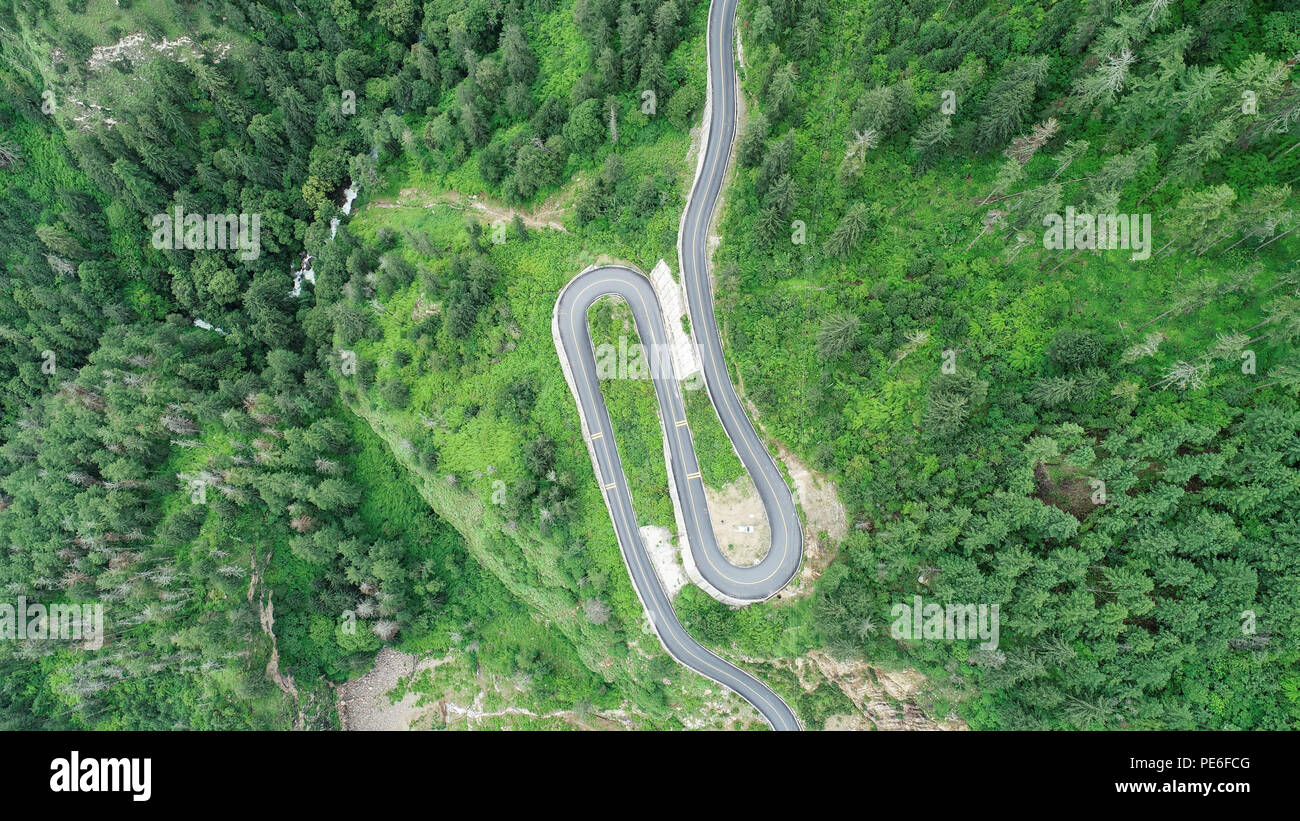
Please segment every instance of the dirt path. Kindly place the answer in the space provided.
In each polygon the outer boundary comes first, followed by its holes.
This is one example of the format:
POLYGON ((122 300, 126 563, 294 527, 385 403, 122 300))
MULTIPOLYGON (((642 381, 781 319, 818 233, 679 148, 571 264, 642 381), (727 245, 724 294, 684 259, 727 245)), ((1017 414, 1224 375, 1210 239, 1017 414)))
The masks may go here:
POLYGON ((568 232, 560 220, 568 213, 568 206, 564 201, 565 191, 558 192, 534 211, 515 209, 477 194, 467 195, 453 191, 434 194, 414 188, 406 188, 401 190, 395 199, 378 199, 368 202, 370 206, 381 208, 421 208, 448 207, 463 210, 475 210, 485 215, 493 223, 519 216, 527 227, 568 232))

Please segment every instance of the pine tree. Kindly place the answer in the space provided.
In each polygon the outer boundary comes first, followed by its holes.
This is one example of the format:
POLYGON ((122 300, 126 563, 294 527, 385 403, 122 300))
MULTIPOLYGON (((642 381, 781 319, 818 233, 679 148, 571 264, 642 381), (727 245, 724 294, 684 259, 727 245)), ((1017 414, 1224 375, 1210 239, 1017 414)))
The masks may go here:
POLYGON ((767 101, 769 109, 775 119, 780 120, 789 114, 796 101, 797 94, 795 84, 797 77, 797 73, 794 63, 787 63, 777 70, 768 89, 767 101))
POLYGON ((1209 188, 1191 191, 1180 200, 1169 220, 1169 229, 1173 238, 1171 242, 1182 244, 1195 250, 1199 255, 1214 245, 1232 223, 1232 207, 1237 195, 1229 185, 1217 185, 1209 188))
POLYGON ((830 315, 824 320, 817 334, 816 341, 819 355, 825 362, 830 362, 853 349, 856 343, 857 332, 860 326, 860 320, 857 315, 846 312, 837 312, 830 315))
POLYGON ((935 113, 922 122, 911 142, 911 148, 917 156, 918 171, 922 171, 933 165, 939 152, 952 142, 954 134, 951 124, 951 117, 941 113, 935 113))
POLYGON ((518 23, 511 23, 506 25, 502 31, 500 45, 506 70, 512 81, 528 85, 535 79, 537 71, 536 58, 527 41, 522 28, 518 23))
POLYGON ((837 257, 844 258, 850 255, 866 237, 873 227, 872 215, 866 204, 859 202, 852 205, 841 219, 827 242, 827 251, 837 257))

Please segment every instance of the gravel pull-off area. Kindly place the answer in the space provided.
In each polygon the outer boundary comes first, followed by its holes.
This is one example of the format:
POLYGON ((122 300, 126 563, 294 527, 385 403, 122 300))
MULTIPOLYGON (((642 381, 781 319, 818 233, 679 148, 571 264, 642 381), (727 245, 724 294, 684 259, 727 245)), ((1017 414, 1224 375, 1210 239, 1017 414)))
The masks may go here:
POLYGON ((705 490, 715 539, 725 557, 734 564, 742 567, 756 565, 770 549, 771 539, 770 530, 766 514, 751 478, 746 474, 718 490, 706 486, 705 490))

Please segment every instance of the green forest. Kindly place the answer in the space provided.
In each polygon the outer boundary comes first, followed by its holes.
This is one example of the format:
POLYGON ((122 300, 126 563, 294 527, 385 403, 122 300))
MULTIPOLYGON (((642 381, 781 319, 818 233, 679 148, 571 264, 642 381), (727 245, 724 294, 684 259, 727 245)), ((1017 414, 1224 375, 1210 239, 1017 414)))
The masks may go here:
MULTIPOLYGON (((693 176, 706 91, 706 2, 684 0, 0 0, 0 579, 4 599, 103 605, 103 647, 45 638, 0 642, 0 726, 10 729, 340 729, 338 689, 370 670, 382 649, 455 661, 401 687, 436 700, 453 690, 522 712, 478 727, 588 728, 594 716, 639 729, 764 726, 748 704, 677 664, 659 644, 628 578, 551 335, 558 292, 578 271, 605 261, 677 270, 678 225, 693 176), (158 241, 157 216, 259 215, 257 249, 158 241)), ((728 367, 762 434, 835 484, 848 526, 800 594, 735 609, 687 584, 673 604, 697 639, 767 682, 811 729, 862 709, 830 679, 796 672, 809 657, 925 677, 914 699, 928 717, 981 729, 1300 729, 1300 307, 1300 11, 1280 0, 740 0, 741 113, 711 263, 728 367), (914 598, 1000 606, 999 644, 895 639, 890 608, 914 598), (1043 226, 1071 213, 1130 216, 1129 248, 1047 247, 1043 226)), ((650 383, 618 378, 603 384, 640 523, 676 529, 650 383)), ((716 490, 743 474, 704 392, 685 392, 705 481, 716 490)), ((591 315, 595 343, 637 342, 619 305, 598 304, 591 315)))

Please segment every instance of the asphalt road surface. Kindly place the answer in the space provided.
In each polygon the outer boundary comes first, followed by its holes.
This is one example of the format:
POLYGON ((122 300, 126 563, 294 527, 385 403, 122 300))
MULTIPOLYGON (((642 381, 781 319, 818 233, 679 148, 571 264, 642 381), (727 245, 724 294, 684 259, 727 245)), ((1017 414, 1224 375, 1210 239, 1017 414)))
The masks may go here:
MULTIPOLYGON (((707 37, 712 110, 703 158, 681 226, 679 252, 692 333, 700 353, 706 387, 726 434, 753 480, 766 511, 771 533, 770 550, 756 566, 736 567, 723 556, 715 540, 679 383, 670 356, 646 356, 668 443, 670 470, 696 566, 707 582, 734 600, 761 601, 778 593, 796 573, 802 556, 801 526, 791 493, 740 405, 724 362, 715 318, 707 260, 707 237, 710 220, 721 190, 735 132, 736 80, 733 63, 735 0, 714 0, 710 8, 707 37)), ((642 273, 616 265, 585 270, 564 287, 556 304, 554 319, 559 351, 586 427, 585 433, 625 562, 652 626, 669 653, 679 662, 736 692, 753 704, 775 730, 799 730, 798 720, 787 705, 759 680, 713 654, 689 636, 679 623, 642 542, 607 409, 601 394, 587 318, 588 308, 603 295, 621 296, 631 308, 640 340, 649 352, 667 351, 669 339, 652 284, 642 273)))

